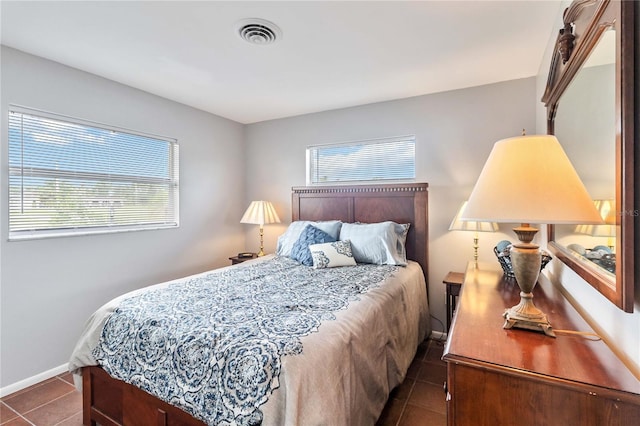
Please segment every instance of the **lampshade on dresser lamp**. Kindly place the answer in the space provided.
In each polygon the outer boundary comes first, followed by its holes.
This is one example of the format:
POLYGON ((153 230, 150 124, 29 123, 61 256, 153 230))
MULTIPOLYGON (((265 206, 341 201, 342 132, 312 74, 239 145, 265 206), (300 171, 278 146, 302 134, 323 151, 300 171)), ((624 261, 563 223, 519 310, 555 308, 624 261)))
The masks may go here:
POLYGON ((280 223, 280 220, 271 202, 265 201, 252 201, 241 219, 240 223, 253 224, 259 224, 260 246, 260 250, 257 256, 264 256, 263 243, 263 224, 280 223))
POLYGON ((611 199, 606 199, 604 200, 594 200, 595 207, 604 222, 603 224, 582 224, 576 226, 575 231, 582 234, 590 235, 594 237, 607 237, 607 245, 613 253, 615 247, 616 227, 616 221, 615 200, 611 199))
POLYGON ((456 230, 457 231, 473 231, 474 233, 473 245, 474 253, 474 264, 477 265, 478 257, 479 239, 478 232, 496 232, 499 228, 497 222, 485 221, 469 221, 461 219, 463 211, 464 211, 468 201, 465 201, 458 210, 456 215, 452 221, 449 228, 450 231, 456 230))
POLYGON ((462 220, 491 221, 502 223, 522 223, 513 229, 519 240, 510 251, 514 274, 520 290, 520 303, 504 312, 505 322, 503 328, 508 329, 514 327, 541 331, 550 336, 555 337, 546 315, 534 306, 532 293, 540 273, 541 255, 538 245, 531 242, 539 229, 531 227, 530 223, 541 224, 562 224, 603 223, 601 218, 584 186, 556 137, 551 135, 532 135, 509 138, 496 142, 481 172, 462 215, 462 220))

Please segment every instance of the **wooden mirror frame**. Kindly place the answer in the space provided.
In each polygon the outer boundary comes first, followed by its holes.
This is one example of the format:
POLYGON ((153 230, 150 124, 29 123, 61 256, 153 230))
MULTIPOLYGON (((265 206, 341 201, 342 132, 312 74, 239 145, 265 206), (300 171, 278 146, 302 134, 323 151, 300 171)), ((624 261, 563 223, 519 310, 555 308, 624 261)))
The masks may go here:
POLYGON ((586 266, 555 241, 555 230, 553 225, 548 226, 548 248, 554 255, 617 306, 627 312, 633 312, 636 269, 635 262, 639 231, 633 225, 638 219, 638 209, 634 200, 634 184, 640 176, 634 150, 634 109, 635 41, 637 5, 635 1, 605 0, 575 0, 564 12, 564 27, 560 32, 552 58, 546 89, 542 100, 547 108, 547 134, 554 134, 554 119, 563 94, 601 38, 605 31, 612 28, 616 30, 616 100, 616 141, 616 165, 615 176, 617 216, 616 231, 616 263, 615 284, 597 272, 597 266, 586 266))

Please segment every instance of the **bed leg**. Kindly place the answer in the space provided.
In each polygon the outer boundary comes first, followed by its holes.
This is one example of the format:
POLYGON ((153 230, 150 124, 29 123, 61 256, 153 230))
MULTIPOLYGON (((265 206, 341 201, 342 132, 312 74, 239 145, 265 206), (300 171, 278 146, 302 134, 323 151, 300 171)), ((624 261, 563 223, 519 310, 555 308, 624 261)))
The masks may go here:
POLYGON ((96 422, 91 420, 92 393, 91 390, 91 374, 89 368, 83 368, 82 371, 83 411, 83 425, 88 426, 96 426, 96 422))

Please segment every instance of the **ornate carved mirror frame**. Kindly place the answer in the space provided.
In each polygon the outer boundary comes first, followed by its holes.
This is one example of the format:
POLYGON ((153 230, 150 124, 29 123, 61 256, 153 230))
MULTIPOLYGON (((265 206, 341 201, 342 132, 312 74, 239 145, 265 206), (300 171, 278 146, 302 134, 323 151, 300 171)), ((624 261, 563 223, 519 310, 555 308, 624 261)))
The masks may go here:
POLYGON ((634 199, 634 184, 640 176, 634 157, 639 155, 634 150, 634 67, 636 20, 636 1, 584 0, 575 0, 564 12, 564 28, 561 29, 552 59, 546 90, 542 99, 547 107, 547 132, 555 135, 554 122, 558 108, 562 108, 561 97, 597 44, 606 30, 615 30, 615 121, 615 200, 616 204, 615 279, 602 274, 596 266, 580 260, 565 247, 556 241, 554 225, 550 225, 548 230, 549 240, 548 247, 553 254, 617 306, 627 312, 633 312, 636 260, 637 256, 636 247, 638 230, 633 229, 639 220, 637 204, 634 199))

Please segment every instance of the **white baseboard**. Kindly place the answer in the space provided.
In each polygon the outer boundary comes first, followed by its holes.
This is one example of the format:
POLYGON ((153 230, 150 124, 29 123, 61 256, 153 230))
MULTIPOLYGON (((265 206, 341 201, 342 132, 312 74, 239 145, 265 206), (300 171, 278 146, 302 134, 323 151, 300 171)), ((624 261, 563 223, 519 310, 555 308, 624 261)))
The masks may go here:
POLYGON ((445 333, 437 331, 432 331, 430 335, 430 338, 436 340, 446 341, 447 337, 447 333, 445 333))
POLYGON ((68 362, 62 365, 51 369, 7 386, 0 388, 0 397, 4 397, 8 395, 58 375, 64 373, 68 370, 68 362))

